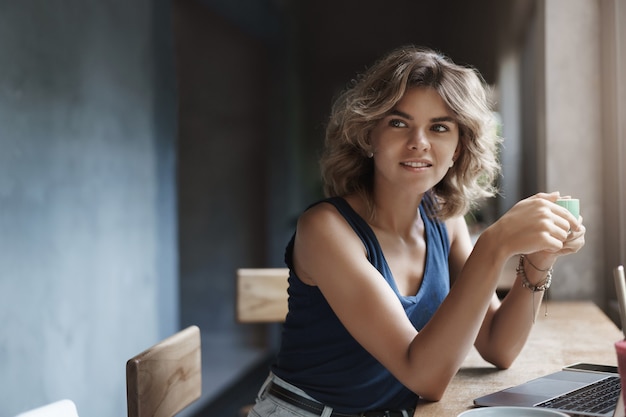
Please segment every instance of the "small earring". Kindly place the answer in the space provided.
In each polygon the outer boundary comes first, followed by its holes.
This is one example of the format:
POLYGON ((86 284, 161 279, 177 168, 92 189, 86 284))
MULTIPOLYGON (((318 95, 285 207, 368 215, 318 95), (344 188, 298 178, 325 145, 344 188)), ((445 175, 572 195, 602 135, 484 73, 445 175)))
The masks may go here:
POLYGON ((454 165, 454 160, 452 160, 450 165, 449 168, 452 168, 454 165))
POLYGON ((374 154, 372 153, 374 152, 370 151, 367 153, 367 157, 370 158, 372 158, 374 154))

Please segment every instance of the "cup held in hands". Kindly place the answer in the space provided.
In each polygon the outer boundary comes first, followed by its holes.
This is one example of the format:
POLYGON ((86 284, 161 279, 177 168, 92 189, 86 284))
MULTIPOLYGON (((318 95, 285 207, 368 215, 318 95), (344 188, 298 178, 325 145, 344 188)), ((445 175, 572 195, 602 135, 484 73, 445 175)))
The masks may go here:
POLYGON ((557 199, 555 203, 565 208, 566 208, 577 220, 580 214, 579 203, 579 199, 568 198, 566 199, 557 199))

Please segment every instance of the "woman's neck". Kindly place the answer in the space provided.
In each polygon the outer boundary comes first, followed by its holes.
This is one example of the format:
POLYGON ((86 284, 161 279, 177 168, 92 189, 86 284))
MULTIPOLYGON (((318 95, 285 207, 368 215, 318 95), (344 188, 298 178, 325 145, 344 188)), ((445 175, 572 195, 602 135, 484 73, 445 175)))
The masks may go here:
POLYGON ((401 236, 409 236, 414 232, 416 224, 421 224, 421 219, 419 208, 423 195, 415 195, 407 193, 400 194, 396 193, 374 192, 370 197, 373 205, 369 211, 367 202, 364 197, 358 196, 355 200, 354 204, 362 217, 366 219, 370 225, 378 229, 401 236))

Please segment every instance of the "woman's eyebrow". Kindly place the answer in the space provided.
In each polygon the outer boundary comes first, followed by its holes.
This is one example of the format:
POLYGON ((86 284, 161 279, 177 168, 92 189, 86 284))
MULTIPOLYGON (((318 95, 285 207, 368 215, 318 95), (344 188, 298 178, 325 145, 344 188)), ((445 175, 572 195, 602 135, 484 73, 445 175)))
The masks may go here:
MULTIPOLYGON (((449 116, 440 116, 442 117, 437 117, 430 119, 431 124, 432 123, 447 122, 456 123, 456 121, 453 117, 449 116)), ((398 116, 409 120, 413 120, 413 117, 408 114, 397 109, 392 109, 389 113, 389 115, 394 116, 398 116)))
POLYGON ((437 123, 438 122, 447 122, 456 123, 456 120, 452 117, 448 116, 444 116, 442 117, 438 117, 431 119, 431 122, 437 123))
POLYGON ((408 114, 401 111, 397 109, 392 109, 389 114, 390 115, 398 116, 409 120, 413 120, 413 117, 408 114))

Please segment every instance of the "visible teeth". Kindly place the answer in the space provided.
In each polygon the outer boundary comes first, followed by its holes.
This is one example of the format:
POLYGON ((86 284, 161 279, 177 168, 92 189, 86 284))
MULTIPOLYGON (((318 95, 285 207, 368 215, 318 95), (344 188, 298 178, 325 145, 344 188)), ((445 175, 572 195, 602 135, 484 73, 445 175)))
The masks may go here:
POLYGON ((405 162, 404 165, 409 166, 414 168, 418 168, 427 167, 431 165, 426 163, 420 162, 405 162))

